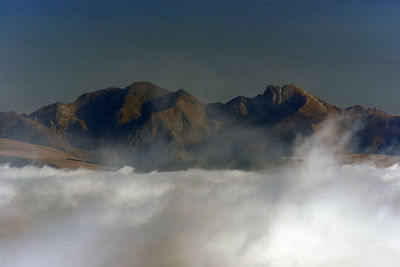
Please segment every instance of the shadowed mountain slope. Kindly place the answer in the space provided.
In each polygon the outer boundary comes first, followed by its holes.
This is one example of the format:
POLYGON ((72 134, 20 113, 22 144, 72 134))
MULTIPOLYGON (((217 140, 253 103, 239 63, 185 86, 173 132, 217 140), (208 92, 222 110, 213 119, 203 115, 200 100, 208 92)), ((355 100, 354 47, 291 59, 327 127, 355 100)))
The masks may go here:
POLYGON ((67 104, 57 103, 42 108, 32 113, 29 117, 49 128, 53 133, 61 136, 67 140, 74 146, 89 150, 94 149, 116 147, 123 149, 124 153, 129 152, 126 157, 131 157, 137 160, 150 157, 152 161, 169 159, 186 159, 185 146, 203 139, 212 133, 213 122, 205 116, 205 106, 184 90, 179 90, 174 93, 146 82, 137 82, 123 89, 117 88, 109 88, 81 95, 72 103, 67 104))
POLYGON ((394 116, 377 109, 368 109, 361 106, 354 106, 344 110, 344 121, 349 125, 354 125, 358 126, 353 135, 350 142, 351 146, 350 148, 352 152, 359 153, 381 154, 396 155, 400 155, 400 116, 394 116))
POLYGON ((280 122, 283 120, 301 120, 308 123, 317 123, 323 120, 329 115, 334 115, 339 113, 340 109, 321 100, 315 97, 304 90, 291 83, 282 87, 276 86, 268 86, 263 94, 255 97, 249 98, 243 96, 237 97, 225 104, 218 103, 210 104, 207 108, 207 113, 210 117, 223 122, 228 123, 232 121, 236 123, 239 120, 245 121, 263 126, 280 122))
POLYGON ((172 92, 147 82, 137 82, 123 89, 113 87, 86 93, 78 97, 74 102, 65 104, 59 102, 40 108, 28 116, 14 113, 0 113, 0 137, 13 139, 33 144, 50 146, 83 158, 95 160, 104 163, 132 164, 136 166, 151 169, 163 168, 173 166, 179 168, 187 166, 249 168, 257 161, 265 162, 272 159, 290 155, 294 143, 303 136, 307 136, 318 130, 322 122, 328 118, 334 118, 339 121, 340 133, 350 129, 353 133, 348 150, 353 153, 373 153, 398 154, 400 139, 400 118, 376 109, 369 109, 358 105, 345 109, 341 109, 322 100, 293 84, 278 86, 268 86, 263 93, 253 97, 239 96, 225 103, 203 104, 183 89, 172 92))

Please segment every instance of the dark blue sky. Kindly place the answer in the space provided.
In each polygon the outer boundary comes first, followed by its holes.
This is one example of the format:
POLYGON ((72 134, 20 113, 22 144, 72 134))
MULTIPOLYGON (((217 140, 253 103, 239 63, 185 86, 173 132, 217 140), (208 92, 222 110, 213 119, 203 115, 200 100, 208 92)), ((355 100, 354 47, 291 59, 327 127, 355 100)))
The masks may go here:
POLYGON ((267 84, 295 83, 321 98, 341 107, 357 104, 380 108, 395 113, 400 113, 400 1, 285 0, 202 1, 154 0, 143 1, 65 0, 0 0, 0 111, 31 112, 36 108, 59 100, 65 102, 72 101, 81 93, 111 86, 123 87, 135 81, 146 80, 171 90, 183 88, 205 102, 226 101, 237 95, 252 96, 262 92, 267 84))

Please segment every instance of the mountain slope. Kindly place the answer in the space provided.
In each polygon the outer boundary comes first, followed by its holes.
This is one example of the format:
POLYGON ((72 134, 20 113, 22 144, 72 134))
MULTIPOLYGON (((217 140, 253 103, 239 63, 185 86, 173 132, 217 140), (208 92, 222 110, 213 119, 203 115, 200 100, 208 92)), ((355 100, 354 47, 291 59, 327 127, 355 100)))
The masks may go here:
POLYGON ((326 118, 335 118, 338 122, 338 134, 342 134, 350 128, 353 133, 348 150, 353 153, 372 153, 397 154, 400 149, 400 118, 376 109, 369 109, 358 105, 345 109, 341 109, 322 100, 293 84, 278 86, 268 86, 263 93, 253 97, 239 96, 225 103, 203 104, 183 89, 172 92, 147 82, 137 82, 125 88, 112 87, 83 94, 71 103, 56 103, 40 108, 28 116, 14 113, 0 113, 0 137, 13 139, 39 145, 51 146, 75 155, 82 159, 91 159, 104 163, 117 162, 150 169, 163 168, 173 166, 180 168, 184 166, 250 168, 256 162, 267 162, 290 155, 294 144, 299 138, 310 135, 319 129, 326 118))
POLYGON ((70 145, 66 140, 59 136, 54 134, 51 130, 44 125, 35 121, 24 115, 16 114, 18 113, 12 112, 8 113, 0 112, 0 138, 9 138, 17 140, 34 144, 42 145, 51 146, 61 149, 65 151, 69 151, 73 149, 70 145))
POLYGON ((300 136, 307 136, 313 133, 320 123, 329 117, 337 116, 341 113, 340 109, 317 98, 295 85, 291 84, 282 87, 269 85, 263 93, 251 98, 241 96, 233 99, 224 104, 220 103, 209 104, 206 109, 207 115, 219 125, 219 129, 209 138, 192 147, 191 156, 200 161, 205 158, 211 158, 214 163, 220 161, 223 166, 227 162, 233 162, 241 167, 247 168, 257 161, 267 162, 290 154, 295 140, 300 136))
POLYGON ((97 170, 102 170, 104 167, 87 162, 75 156, 49 146, 36 145, 5 138, 0 138, 0 163, 7 162, 16 165, 37 164, 41 165, 44 164, 60 168, 76 169, 81 168, 97 170))
POLYGON ((268 86, 262 95, 250 98, 242 96, 233 99, 225 104, 218 103, 210 104, 207 109, 209 115, 217 119, 238 119, 243 118, 254 123, 263 124, 272 124, 280 121, 290 116, 301 116, 312 122, 319 122, 325 118, 330 114, 337 114, 340 109, 321 100, 313 96, 304 90, 291 83, 282 87, 276 86, 268 86))
POLYGON ((95 149, 100 147, 122 149, 123 153, 137 161, 141 159, 150 157, 152 161, 178 158, 182 160, 186 158, 185 146, 203 139, 212 133, 213 123, 205 115, 205 104, 200 103, 197 99, 183 90, 172 92, 146 82, 137 82, 123 89, 117 88, 109 88, 81 95, 72 103, 67 104, 57 103, 42 108, 32 113, 29 117, 45 125, 54 133, 60 135, 69 141, 73 146, 85 149, 95 149))
POLYGON ((359 126, 354 131, 350 142, 351 146, 350 148, 352 152, 357 153, 388 154, 386 155, 400 155, 400 116, 394 116, 376 109, 368 109, 358 105, 349 108, 344 111, 344 120, 348 124, 359 126))

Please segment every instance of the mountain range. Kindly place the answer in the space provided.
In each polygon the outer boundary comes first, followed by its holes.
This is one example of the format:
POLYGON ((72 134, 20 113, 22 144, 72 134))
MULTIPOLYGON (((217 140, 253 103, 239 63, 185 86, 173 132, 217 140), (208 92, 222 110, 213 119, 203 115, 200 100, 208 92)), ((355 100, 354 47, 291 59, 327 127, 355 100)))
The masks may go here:
POLYGON ((328 118, 336 119, 338 127, 333 135, 338 136, 351 131, 350 139, 344 149, 347 154, 373 154, 398 155, 400 146, 400 118, 377 109, 371 109, 358 105, 343 109, 330 104, 322 100, 293 84, 281 86, 267 86, 263 93, 253 97, 238 96, 225 103, 202 103, 185 90, 170 91, 147 82, 136 82, 125 88, 112 87, 83 94, 71 103, 58 102, 40 108, 28 115, 11 112, 0 112, 0 138, 17 141, 21 143, 50 147, 81 161, 113 166, 129 164, 141 169, 176 169, 192 167, 223 168, 240 168, 247 169, 274 164, 282 158, 290 157, 297 142, 319 130, 328 118))

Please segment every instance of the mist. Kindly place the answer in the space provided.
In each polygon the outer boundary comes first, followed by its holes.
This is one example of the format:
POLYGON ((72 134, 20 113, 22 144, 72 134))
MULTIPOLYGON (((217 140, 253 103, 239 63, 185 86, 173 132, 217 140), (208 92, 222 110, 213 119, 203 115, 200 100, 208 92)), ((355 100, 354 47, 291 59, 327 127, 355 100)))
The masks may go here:
POLYGON ((233 170, 207 170, 193 169, 181 171, 140 173, 128 165, 117 171, 61 170, 45 166, 40 167, 29 166, 18 168, 2 165, 0 169, 0 266, 40 267, 86 266, 256 266, 333 266, 397 266, 400 261, 400 245, 398 238, 400 231, 400 167, 396 165, 386 168, 380 168, 371 163, 342 165, 338 163, 335 156, 337 149, 324 140, 331 131, 332 124, 300 144, 295 154, 303 154, 303 160, 281 167, 257 172, 233 170))

